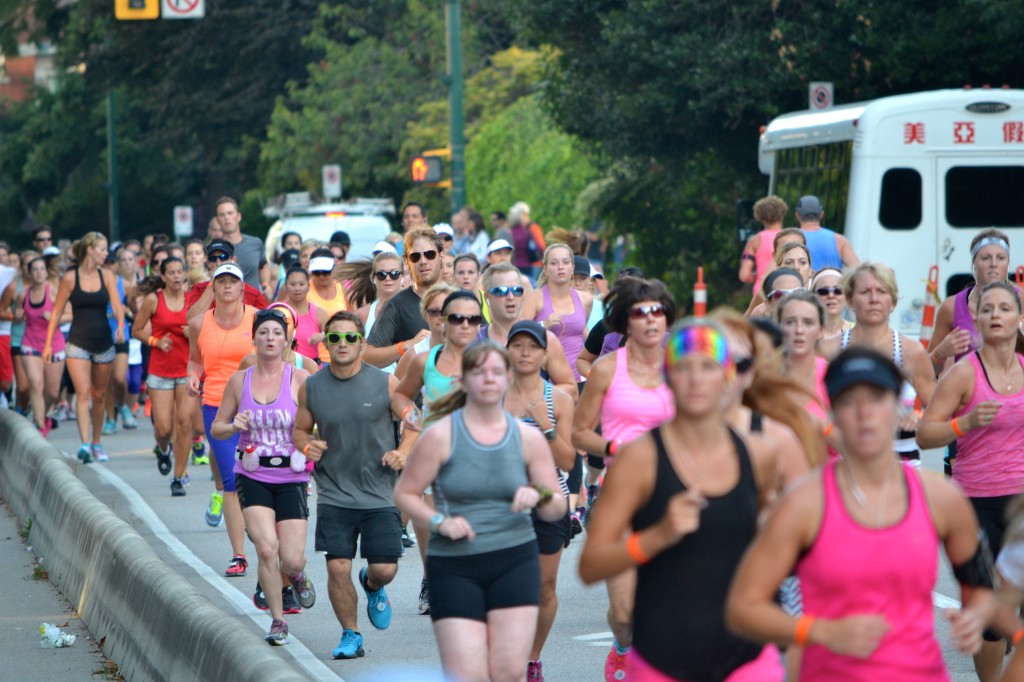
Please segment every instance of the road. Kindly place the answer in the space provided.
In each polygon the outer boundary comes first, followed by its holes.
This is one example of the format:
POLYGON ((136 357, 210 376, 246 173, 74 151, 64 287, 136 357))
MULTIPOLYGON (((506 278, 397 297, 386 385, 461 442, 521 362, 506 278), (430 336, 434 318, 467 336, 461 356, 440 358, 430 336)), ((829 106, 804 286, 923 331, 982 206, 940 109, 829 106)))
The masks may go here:
MULTIPOLYGON (((256 578, 254 546, 247 542, 246 552, 251 562, 247 578, 222 577, 231 552, 224 528, 209 528, 203 518, 213 487, 208 466, 190 467, 191 481, 186 498, 171 498, 168 477, 159 476, 153 451, 152 432, 148 420, 140 419, 140 428, 103 438, 111 460, 105 464, 82 465, 72 456, 78 444, 74 422, 64 422, 48 439, 65 453, 68 462, 92 492, 140 533, 169 566, 225 612, 225 627, 241 627, 262 638, 271 623, 268 613, 257 610, 250 601, 256 578)), ((288 616, 292 644, 275 650, 299 663, 313 678, 357 682, 412 680, 419 682, 441 682, 440 666, 429 617, 418 615, 416 609, 422 566, 418 552, 412 548, 401 560, 397 579, 387 588, 395 613, 390 629, 376 632, 365 617, 365 597, 360 593, 360 624, 367 656, 351 661, 333 661, 330 654, 342 633, 327 599, 325 561, 312 553, 315 511, 308 532, 309 573, 318 589, 318 604, 301 614, 288 616)), ((603 662, 612 640, 605 620, 607 602, 604 587, 585 588, 575 571, 583 536, 579 536, 564 553, 559 581, 560 610, 543 655, 545 678, 552 682, 591 682, 602 679, 603 662)), ((955 606, 959 591, 945 561, 935 591, 937 630, 953 681, 975 680, 971 660, 949 648, 940 607, 955 606)), ((935 470, 942 468, 938 451, 925 454, 925 467, 935 470)), ((315 510, 315 490, 310 500, 311 513, 315 510)))

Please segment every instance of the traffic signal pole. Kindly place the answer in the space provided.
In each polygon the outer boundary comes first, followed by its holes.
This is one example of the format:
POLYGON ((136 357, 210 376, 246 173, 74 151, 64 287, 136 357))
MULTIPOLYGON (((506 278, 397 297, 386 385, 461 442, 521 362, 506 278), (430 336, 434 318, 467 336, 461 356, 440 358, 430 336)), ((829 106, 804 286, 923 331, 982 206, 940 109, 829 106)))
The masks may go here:
POLYGON ((114 89, 109 89, 107 103, 107 133, 108 171, 108 214, 110 230, 110 244, 120 240, 119 195, 116 132, 116 103, 114 89))
POLYGON ((446 0, 446 24, 448 37, 447 44, 448 51, 447 56, 449 98, 450 156, 451 178, 451 205, 453 214, 459 211, 466 203, 465 168, 465 146, 463 112, 463 85, 460 6, 460 0, 446 0))

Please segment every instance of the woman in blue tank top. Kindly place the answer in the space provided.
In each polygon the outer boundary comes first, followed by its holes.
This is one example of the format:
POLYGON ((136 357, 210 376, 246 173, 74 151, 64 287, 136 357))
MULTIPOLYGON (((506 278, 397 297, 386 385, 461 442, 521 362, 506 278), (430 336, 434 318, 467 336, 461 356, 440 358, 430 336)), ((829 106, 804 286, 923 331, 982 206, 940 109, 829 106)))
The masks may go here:
POLYGON ((492 679, 498 670, 510 679, 524 679, 537 621, 539 596, 538 550, 529 512, 536 508, 541 519, 553 522, 565 514, 565 497, 559 489, 551 453, 544 436, 534 428, 516 420, 501 407, 511 378, 508 352, 488 340, 468 346, 462 356, 460 387, 438 404, 411 454, 395 490, 395 503, 419 525, 430 527, 432 533, 427 551, 427 570, 430 577, 430 612, 445 674, 450 679, 492 679), (427 485, 433 486, 436 510, 421 499, 427 485))

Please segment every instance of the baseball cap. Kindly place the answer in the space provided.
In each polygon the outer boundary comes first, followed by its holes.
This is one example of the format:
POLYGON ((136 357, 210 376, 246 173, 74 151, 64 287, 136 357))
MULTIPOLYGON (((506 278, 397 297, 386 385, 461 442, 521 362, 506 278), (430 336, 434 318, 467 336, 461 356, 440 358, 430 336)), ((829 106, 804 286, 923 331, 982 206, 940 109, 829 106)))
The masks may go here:
POLYGON ((824 379, 830 401, 834 402, 839 395, 856 385, 868 385, 887 390, 898 396, 902 388, 903 378, 899 370, 890 360, 873 349, 861 347, 852 347, 843 351, 829 364, 824 379))
POLYGON ((590 277, 597 279, 605 279, 603 273, 598 270, 591 264, 590 267, 590 277))
POLYGON ((214 273, 214 279, 216 279, 223 275, 231 275, 243 281, 243 275, 241 270, 235 263, 226 263, 219 266, 214 273))
POLYGON ((585 275, 589 277, 591 276, 591 266, 588 258, 576 254, 573 259, 574 265, 573 275, 585 275))
POLYGON ((542 348, 547 349, 547 340, 546 331, 543 325, 537 321, 529 320, 521 320, 513 325, 509 330, 507 346, 517 334, 524 333, 532 337, 538 344, 542 348))
POLYGON ((487 250, 488 254, 501 250, 506 249, 513 249, 512 245, 508 241, 504 239, 496 239, 489 244, 487 250))
POLYGON ((208 244, 206 248, 206 253, 207 257, 218 251, 223 252, 230 256, 234 256, 234 245, 227 241, 222 239, 215 239, 208 244))
POLYGON ((60 256, 62 251, 56 246, 49 246, 44 249, 42 253, 43 257, 54 256, 60 256))
POLYGON ((351 239, 347 232, 339 230, 333 232, 328 242, 341 244, 343 246, 351 246, 351 239))
POLYGON ((819 216, 823 211, 822 205, 817 197, 812 195, 808 195, 800 198, 796 204, 795 211, 797 215, 806 216, 819 216))
POLYGON ((280 254, 280 262, 285 271, 298 264, 300 259, 300 251, 297 249, 288 249, 280 254))
POLYGON ((374 244, 372 251, 373 256, 379 254, 377 253, 385 252, 397 254, 397 251, 392 243, 382 240, 374 244))

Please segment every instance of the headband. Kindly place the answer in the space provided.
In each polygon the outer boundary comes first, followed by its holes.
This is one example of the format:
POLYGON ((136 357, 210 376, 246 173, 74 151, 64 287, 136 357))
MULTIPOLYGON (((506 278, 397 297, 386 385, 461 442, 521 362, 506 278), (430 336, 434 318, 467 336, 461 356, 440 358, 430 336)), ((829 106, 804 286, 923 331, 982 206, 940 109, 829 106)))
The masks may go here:
POLYGON ((777 278, 784 275, 791 275, 803 282, 803 278, 800 273, 790 268, 780 267, 767 274, 762 285, 762 289, 766 292, 773 290, 773 286, 772 286, 777 278))
POLYGON ((445 299, 442 305, 442 311, 446 310, 451 303, 457 300, 462 299, 472 300, 480 306, 480 302, 475 293, 465 289, 460 289, 449 294, 445 299))
POLYGON ((282 301, 278 301, 269 305, 268 308, 281 308, 287 311, 291 316, 291 321, 293 326, 297 324, 297 314, 295 310, 291 305, 286 302, 282 301))
POLYGON ((826 267, 821 270, 813 277, 809 288, 814 289, 818 282, 820 278, 829 274, 833 273, 841 278, 842 274, 839 270, 834 268, 826 267))
POLYGON ((725 336, 718 329, 700 322, 689 322, 669 334, 665 348, 665 369, 666 373, 677 364, 687 355, 695 353, 707 356, 723 367, 726 371, 727 376, 731 381, 735 374, 735 365, 729 351, 725 336))
POLYGON ((1007 241, 998 237, 986 237, 978 242, 971 250, 972 259, 976 256, 979 251, 986 246, 993 245, 999 246, 1001 248, 1009 255, 1009 245, 1007 241))

